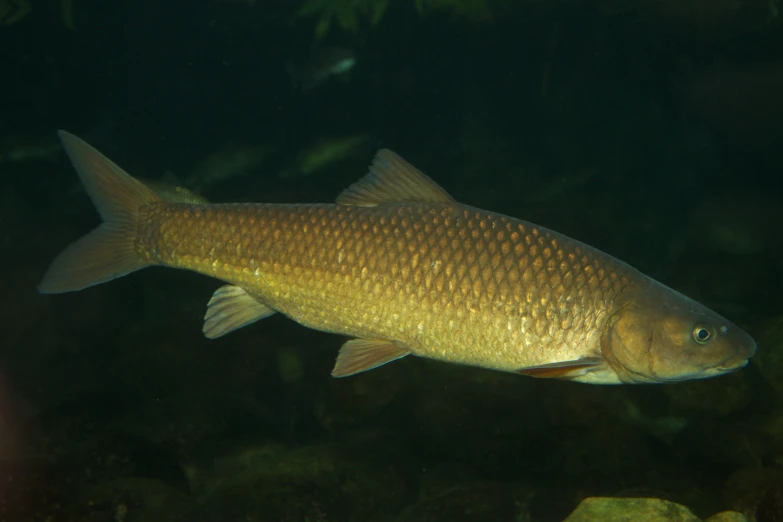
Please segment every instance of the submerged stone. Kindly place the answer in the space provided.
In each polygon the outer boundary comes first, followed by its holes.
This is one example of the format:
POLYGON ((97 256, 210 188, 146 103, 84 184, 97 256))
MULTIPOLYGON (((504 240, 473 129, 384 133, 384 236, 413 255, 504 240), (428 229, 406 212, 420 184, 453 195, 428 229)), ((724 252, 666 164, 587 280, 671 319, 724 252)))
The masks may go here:
POLYGON ((671 502, 653 498, 618 498, 594 497, 583 500, 576 509, 564 522, 593 522, 599 520, 603 522, 635 522, 643 520, 647 522, 702 522, 689 509, 681 505, 671 502))
MULTIPOLYGON (((783 490, 783 470, 753 466, 740 469, 734 472, 725 482, 723 495, 726 507, 737 512, 741 512, 750 517, 759 510, 767 512, 767 508, 761 509, 760 505, 770 491, 783 490)), ((767 498, 767 507, 772 505, 768 502, 772 499, 767 498)), ((759 522, 765 522, 762 518, 759 522)))
POLYGON ((308 520, 338 520, 348 522, 388 522, 408 503, 412 493, 405 477, 408 473, 399 466, 399 455, 385 449, 382 441, 376 439, 374 444, 366 446, 371 441, 324 444, 294 448, 276 445, 246 447, 215 460, 211 471, 197 480, 208 512, 224 514, 238 520, 252 520, 260 522, 308 520))
POLYGON ((79 520, 114 520, 118 522, 152 522, 165 520, 174 522, 200 520, 197 516, 198 507, 195 499, 160 480, 138 478, 121 478, 104 482, 85 489, 78 497, 71 499, 74 511, 79 513, 79 520))
POLYGON ((754 359, 755 364, 764 378, 775 391, 779 400, 783 393, 783 352, 780 339, 783 339, 783 317, 778 317, 766 323, 759 328, 758 345, 766 348, 759 351, 757 355, 754 359))
POLYGON ((488 483, 477 483, 460 485, 423 500, 403 512, 394 522, 449 522, 457 520, 464 522, 477 522, 511 520, 525 522, 530 520, 527 506, 531 493, 529 489, 523 486, 488 483))
POLYGON ((734 511, 723 511, 712 516, 704 520, 704 522, 748 522, 747 517, 741 513, 734 511))

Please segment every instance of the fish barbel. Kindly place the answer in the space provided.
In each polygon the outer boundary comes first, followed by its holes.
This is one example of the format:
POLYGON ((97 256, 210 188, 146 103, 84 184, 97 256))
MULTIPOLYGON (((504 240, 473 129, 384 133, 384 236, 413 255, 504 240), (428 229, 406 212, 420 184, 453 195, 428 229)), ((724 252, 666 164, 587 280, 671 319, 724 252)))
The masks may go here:
POLYGON ((744 367, 757 348, 751 336, 705 307, 601 251, 535 224, 458 203, 431 179, 389 150, 379 150, 366 176, 340 194, 335 204, 191 204, 163 199, 79 138, 60 130, 62 143, 104 223, 68 247, 53 261, 38 289, 44 294, 72 291, 111 280, 153 264, 188 269, 225 281, 208 303, 204 326, 206 336, 213 339, 279 311, 309 328, 353 337, 341 347, 332 375, 341 378, 411 355, 546 378, 560 378, 595 384, 652 383, 711 377, 744 367))

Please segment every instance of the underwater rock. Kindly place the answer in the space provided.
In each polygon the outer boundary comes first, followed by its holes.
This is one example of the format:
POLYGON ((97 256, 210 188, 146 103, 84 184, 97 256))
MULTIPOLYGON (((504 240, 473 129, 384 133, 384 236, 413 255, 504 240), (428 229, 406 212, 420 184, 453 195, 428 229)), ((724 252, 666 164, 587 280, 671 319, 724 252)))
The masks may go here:
POLYGON ((14 521, 53 520, 57 519, 62 511, 62 504, 65 496, 62 490, 63 473, 59 470, 47 459, 34 458, 24 459, 4 459, 0 460, 0 477, 2 481, 0 488, 0 521, 14 521))
POLYGON ((768 413, 758 418, 753 419, 752 425, 764 442, 762 459, 765 464, 777 470, 783 469, 783 411, 777 410, 768 413))
POLYGON ((156 325, 140 330, 131 328, 125 332, 104 378, 111 383, 109 388, 115 395, 107 407, 108 411, 96 420, 103 423, 108 420, 113 430, 141 440, 168 448, 179 457, 188 457, 204 448, 211 453, 225 441, 231 441, 239 432, 243 436, 267 436, 270 432, 279 433, 284 429, 280 416, 269 407, 281 396, 281 386, 270 363, 274 354, 264 350, 237 350, 202 346, 203 335, 197 322, 180 324, 175 322, 165 327, 156 325))
POLYGON ((82 490, 76 498, 70 499, 74 504, 74 510, 80 514, 78 520, 93 521, 113 520, 117 522, 140 522, 173 521, 192 522, 196 507, 195 499, 159 480, 143 478, 119 478, 82 490))
POLYGON ((529 487, 489 483, 476 483, 459 485, 432 497, 426 498, 405 511, 397 518, 395 522, 449 522, 457 520, 461 522, 477 522, 510 520, 528 522, 530 518, 527 508, 528 501, 532 495, 529 487))
POLYGON ((704 522, 748 522, 748 518, 741 513, 734 511, 723 511, 712 516, 704 520, 704 522))
POLYGON ((771 488, 765 493, 760 502, 756 511, 756 522, 783 522, 783 487, 779 486, 771 488))
POLYGON ((764 347, 764 350, 759 350, 753 361, 765 379, 774 389, 778 397, 783 395, 783 345, 780 340, 783 339, 783 317, 778 317, 756 330, 760 333, 757 336, 758 345, 764 347))
POLYGON ((722 420, 701 418, 694 420, 677 435, 672 443, 672 450, 691 466, 716 465, 723 467, 727 473, 735 469, 760 465, 760 457, 764 452, 765 443, 761 436, 756 433, 748 426, 738 423, 732 423, 722 420))
POLYGON ((605 387, 586 387, 573 383, 563 383, 563 385, 555 386, 549 386, 547 392, 541 395, 542 412, 551 426, 593 426, 606 420, 607 416, 611 415, 613 408, 611 398, 616 391, 605 387))
POLYGON ((635 522, 643 520, 647 522, 702 522, 688 508, 672 502, 651 498, 618 498, 592 497, 582 501, 576 509, 568 516, 564 522, 593 522, 599 520, 603 522, 635 522))
POLYGON ((668 404, 662 391, 654 390, 633 390, 627 389, 620 391, 611 397, 616 414, 627 424, 638 428, 658 439, 668 444, 688 425, 690 419, 681 415, 672 415, 668 404))
POLYGON ((234 517, 238 520, 273 521, 295 521, 388 522, 392 520, 390 513, 398 513, 412 496, 404 471, 400 469, 400 458, 388 450, 388 443, 378 443, 377 438, 375 443, 324 444, 290 449, 280 445, 245 447, 216 460, 210 473, 200 479, 207 511, 234 517))
POLYGON ((415 452, 427 461, 438 458, 466 465, 475 472, 489 478, 502 469, 530 469, 541 464, 550 455, 549 448, 556 442, 544 432, 547 423, 542 419, 541 406, 537 399, 544 394, 535 390, 539 382, 513 375, 465 367, 414 360, 416 367, 422 368, 422 374, 412 377, 410 386, 406 391, 405 418, 394 428, 404 434, 415 452))
POLYGON ((206 441, 218 438, 234 413, 230 405, 221 398, 213 398, 201 395, 196 397, 181 394, 138 402, 137 408, 132 408, 114 422, 117 430, 122 430, 129 435, 150 443, 173 447, 180 453, 187 454, 206 441))
POLYGON ((647 469, 655 466, 655 461, 645 433, 638 429, 620 422, 606 422, 603 424, 579 430, 571 430, 555 431, 560 446, 551 456, 550 465, 555 466, 567 473, 569 477, 578 476, 586 480, 602 478, 614 483, 619 476, 634 476, 641 469, 647 469))
POLYGON ((362 373, 349 379, 330 379, 316 400, 314 407, 315 416, 323 428, 332 433, 343 431, 348 428, 355 428, 378 416, 396 397, 402 386, 402 372, 406 368, 404 362, 399 362, 379 369, 375 371, 362 373))
MULTIPOLYGON (((753 515, 757 510, 768 491, 783 491, 783 470, 755 467, 747 467, 734 472, 726 481, 724 488, 724 500, 727 507, 735 511, 745 514, 749 519, 753 519, 753 515)), ((767 499, 767 512, 771 511, 772 500, 767 499)))
POLYGON ((663 387, 664 393, 669 397, 671 410, 677 414, 705 414, 715 416, 725 416, 738 411, 745 407, 751 400, 751 387, 745 372, 736 372, 718 379, 683 382, 670 385, 663 387))

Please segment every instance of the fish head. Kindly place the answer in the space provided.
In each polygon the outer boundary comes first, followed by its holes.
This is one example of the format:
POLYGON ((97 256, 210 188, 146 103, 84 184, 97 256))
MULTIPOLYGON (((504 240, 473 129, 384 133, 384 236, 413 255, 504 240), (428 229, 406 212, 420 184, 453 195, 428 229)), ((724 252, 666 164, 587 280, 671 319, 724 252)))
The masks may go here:
POLYGON ((695 301, 653 280, 648 280, 648 284, 628 302, 613 314, 601 339, 602 354, 622 383, 663 383, 706 378, 728 373, 746 366, 756 350, 756 343, 747 333, 723 317, 695 301))

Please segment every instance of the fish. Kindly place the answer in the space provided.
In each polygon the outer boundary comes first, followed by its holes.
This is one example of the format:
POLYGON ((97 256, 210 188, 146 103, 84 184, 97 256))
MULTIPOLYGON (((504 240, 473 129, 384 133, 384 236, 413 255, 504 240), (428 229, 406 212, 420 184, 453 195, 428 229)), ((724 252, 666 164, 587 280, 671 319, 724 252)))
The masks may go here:
MULTIPOLYGON (((37 134, 27 135, 16 135, 0 141, 0 165, 9 163, 40 162, 47 162, 56 163, 64 157, 62 145, 59 140, 53 138, 47 134, 45 137, 37 134)), ((111 145, 110 134, 114 126, 114 122, 110 120, 104 120, 86 131, 86 135, 94 142, 102 143, 106 147, 111 145)), ((4 51, 0 50, 0 54, 4 54, 4 51)))
POLYGON ((202 332, 213 340, 279 312, 306 327, 350 337, 339 349, 331 376, 345 377, 367 371, 410 355, 541 378, 556 378, 591 384, 667 383, 722 375, 746 366, 757 349, 751 336, 722 316, 604 252, 539 225, 459 203, 432 179, 389 149, 378 150, 366 175, 339 194, 335 203, 291 204, 239 203, 190 204, 166 201, 77 136, 59 130, 64 148, 104 223, 63 250, 50 265, 37 289, 46 295, 80 290, 155 265, 191 270, 223 281, 208 302, 202 332))
POLYGON ((23 19, 26 15, 30 13, 32 7, 29 0, 0 0, 0 26, 9 26, 23 19))
MULTIPOLYGON (((8 26, 18 22, 27 16, 33 8, 30 0, 0 0, 0 26, 8 26)), ((64 25, 70 30, 75 30, 73 11, 72 0, 60 0, 60 12, 64 25)))
POLYGON ((253 172, 260 171, 276 148, 272 145, 262 143, 246 145, 228 144, 202 158, 184 177, 183 182, 189 187, 199 192, 209 190, 215 186, 235 177, 245 176, 253 172))
POLYGON ((286 69, 293 85, 303 92, 309 92, 334 78, 344 81, 350 80, 350 74, 356 64, 356 56, 351 49, 339 46, 315 48, 306 62, 298 64, 290 63, 286 64, 286 69))
POLYGON ((285 178, 294 178, 313 174, 329 166, 354 156, 369 142, 370 136, 366 134, 355 134, 340 137, 320 139, 296 155, 295 161, 283 170, 278 173, 278 177, 285 178))
POLYGON ((33 161, 40 161, 55 162, 62 156, 62 148, 60 144, 42 143, 25 144, 13 145, 8 147, 0 146, 0 164, 33 161))
POLYGON ((178 178, 170 171, 166 171, 161 179, 155 180, 136 178, 163 199, 170 202, 186 203, 191 204, 204 204, 209 203, 208 199, 184 187, 178 178))

